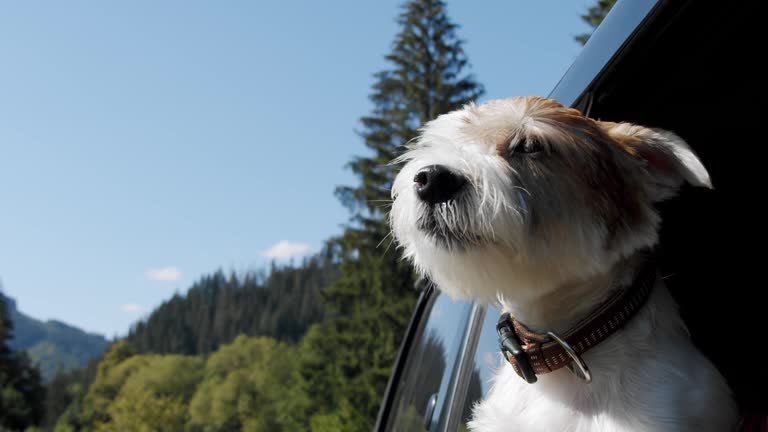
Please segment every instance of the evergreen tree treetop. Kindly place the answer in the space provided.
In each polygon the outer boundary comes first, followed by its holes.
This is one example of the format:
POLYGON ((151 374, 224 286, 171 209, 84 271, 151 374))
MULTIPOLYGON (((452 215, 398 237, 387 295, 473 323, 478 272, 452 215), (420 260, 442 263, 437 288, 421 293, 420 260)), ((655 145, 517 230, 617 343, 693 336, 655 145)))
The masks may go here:
POLYGON ((337 196, 356 216, 369 215, 379 220, 385 212, 385 204, 389 199, 389 192, 396 170, 388 164, 398 155, 399 148, 418 135, 418 127, 442 114, 454 110, 482 95, 483 89, 466 70, 470 64, 463 49, 463 42, 456 35, 457 25, 451 22, 446 12, 445 2, 438 0, 413 0, 403 5, 397 21, 401 28, 392 45, 392 50, 385 58, 392 67, 376 73, 370 99, 374 106, 370 114, 359 119, 364 129, 360 134, 372 155, 355 157, 347 166, 361 179, 361 184, 355 187, 349 186, 337 188, 337 196))

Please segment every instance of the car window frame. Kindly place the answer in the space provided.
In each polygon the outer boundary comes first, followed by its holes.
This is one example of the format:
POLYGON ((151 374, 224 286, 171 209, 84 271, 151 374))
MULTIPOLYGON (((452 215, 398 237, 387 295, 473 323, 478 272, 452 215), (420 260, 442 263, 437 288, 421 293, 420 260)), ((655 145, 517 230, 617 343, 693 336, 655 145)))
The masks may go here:
MULTIPOLYGON (((450 367, 449 379, 445 396, 441 398, 442 404, 439 408, 441 415, 437 431, 444 432, 457 430, 462 420, 462 413, 466 402, 467 392, 474 366, 474 358, 483 328, 485 316, 489 308, 481 305, 476 302, 467 302, 471 308, 467 323, 463 328, 463 336, 458 351, 457 361, 450 367)), ((431 309, 427 308, 436 301, 436 296, 441 295, 431 283, 427 283, 426 287, 422 289, 414 312, 399 350, 398 356, 385 392, 385 396, 379 413, 374 431, 385 432, 394 413, 397 391, 401 380, 406 372, 407 358, 413 347, 414 341, 419 329, 430 317, 431 309)))
POLYGON ((447 406, 443 408, 446 412, 446 422, 442 431, 456 431, 463 420, 462 415, 472 374, 474 370, 474 359, 475 355, 483 328, 487 307, 482 306, 473 301, 471 314, 468 323, 468 327, 465 331, 465 335, 460 352, 460 357, 453 375, 452 376, 451 388, 446 396, 447 406))
POLYGON ((422 280, 416 283, 416 289, 420 291, 413 314, 405 332, 403 339, 399 348, 397 357, 385 391, 383 400, 375 423, 374 432, 384 432, 392 412, 398 385, 403 374, 407 363, 406 358, 412 347, 418 329, 422 321, 427 318, 425 314, 428 305, 431 304, 432 298, 436 294, 434 285, 424 280, 422 280))

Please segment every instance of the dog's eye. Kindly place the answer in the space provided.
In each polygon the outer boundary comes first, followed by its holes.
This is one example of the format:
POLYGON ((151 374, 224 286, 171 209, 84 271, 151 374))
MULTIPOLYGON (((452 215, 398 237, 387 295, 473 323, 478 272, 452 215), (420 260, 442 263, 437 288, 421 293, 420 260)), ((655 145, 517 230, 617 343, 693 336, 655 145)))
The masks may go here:
POLYGON ((532 154, 540 152, 543 150, 543 145, 539 140, 533 139, 521 139, 514 147, 512 153, 515 154, 532 154))

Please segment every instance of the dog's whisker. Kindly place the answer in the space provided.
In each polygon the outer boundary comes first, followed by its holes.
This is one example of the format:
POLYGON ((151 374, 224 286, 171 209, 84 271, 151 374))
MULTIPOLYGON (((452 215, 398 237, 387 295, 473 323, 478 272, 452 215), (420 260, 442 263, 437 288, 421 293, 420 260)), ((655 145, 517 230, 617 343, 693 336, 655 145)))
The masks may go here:
POLYGON ((393 236, 394 234, 392 230, 390 230, 388 234, 377 244, 376 248, 379 248, 384 241, 388 238, 393 236))
MULTIPOLYGON (((382 259, 386 254, 392 245, 395 241, 394 237, 392 237, 388 245, 385 249, 381 256, 382 259)), ((386 237, 385 238, 386 240, 386 237)), ((378 246, 377 247, 378 249, 378 246)))

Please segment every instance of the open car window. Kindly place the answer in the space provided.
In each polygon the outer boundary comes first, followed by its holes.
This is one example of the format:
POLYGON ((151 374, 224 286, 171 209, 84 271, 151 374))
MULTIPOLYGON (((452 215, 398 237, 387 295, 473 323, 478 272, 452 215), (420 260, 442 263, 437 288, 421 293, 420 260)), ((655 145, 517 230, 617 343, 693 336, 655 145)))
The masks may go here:
POLYGON ((385 430, 401 432, 422 431, 437 431, 445 421, 443 408, 448 394, 457 363, 461 355, 462 346, 472 311, 472 305, 466 302, 454 301, 443 295, 435 294, 426 308, 425 314, 428 318, 419 326, 407 357, 407 362, 393 402, 393 413, 385 430))

